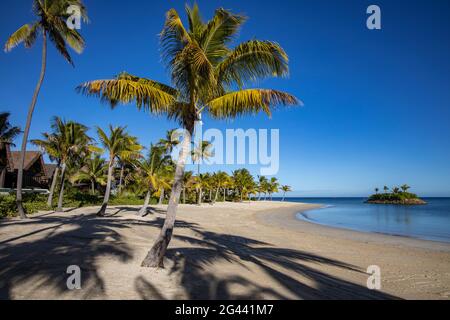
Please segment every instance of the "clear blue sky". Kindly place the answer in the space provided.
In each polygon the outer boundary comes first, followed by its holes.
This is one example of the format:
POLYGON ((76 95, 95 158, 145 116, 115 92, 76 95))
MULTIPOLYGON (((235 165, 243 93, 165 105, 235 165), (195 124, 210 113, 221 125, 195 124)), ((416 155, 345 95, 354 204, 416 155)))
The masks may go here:
MULTIPOLYGON (((423 196, 450 196, 450 2, 445 0, 423 1, 348 1, 198 0, 206 19, 211 16, 214 9, 221 6, 247 15, 250 19, 242 29, 240 41, 254 38, 278 41, 290 55, 291 78, 266 81, 259 86, 277 88, 293 93, 305 102, 305 107, 275 112, 271 120, 262 115, 223 123, 206 119, 205 127, 228 128, 279 128, 281 132, 281 169, 278 176, 283 183, 293 186, 295 196, 366 196, 375 186, 409 184, 423 196), (365 27, 366 9, 369 4, 378 4, 382 10, 382 31, 370 31, 365 27)), ((49 54, 48 72, 36 110, 30 138, 38 138, 41 132, 48 131, 50 118, 55 115, 81 122, 89 126, 124 125, 146 145, 160 137, 175 124, 140 113, 132 107, 123 107, 113 111, 93 98, 87 98, 74 93, 75 86, 87 80, 110 77, 124 70, 136 74, 167 82, 168 78, 160 61, 157 36, 163 25, 165 12, 173 6, 182 12, 185 1, 177 0, 142 1, 86 0, 91 22, 81 30, 87 41, 87 50, 80 56, 74 55, 76 69, 71 68, 51 47, 49 54)), ((40 68, 40 43, 31 50, 20 47, 8 54, 0 53, 0 110, 12 111, 12 122, 23 127, 27 110, 40 68)), ((30 0, 16 0, 0 2, 0 39, 3 43, 12 31, 33 19, 30 0)))

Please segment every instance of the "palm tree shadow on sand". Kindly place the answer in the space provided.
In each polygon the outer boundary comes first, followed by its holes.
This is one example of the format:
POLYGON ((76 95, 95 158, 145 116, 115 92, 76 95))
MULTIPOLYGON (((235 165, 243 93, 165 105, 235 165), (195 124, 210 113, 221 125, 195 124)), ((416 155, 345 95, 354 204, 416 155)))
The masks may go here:
MULTIPOLYGON (((393 296, 377 291, 370 290, 363 286, 343 280, 312 267, 322 265, 341 269, 347 272, 364 273, 357 268, 341 262, 298 250, 274 247, 269 244, 249 238, 206 231, 194 223, 178 220, 175 229, 191 229, 196 236, 174 235, 177 240, 189 244, 188 247, 177 247, 169 249, 167 253, 167 264, 170 274, 179 277, 186 299, 259 299, 263 298, 284 299, 292 298, 299 299, 399 299, 393 296), (223 276, 214 273, 205 268, 215 263, 227 263, 234 264, 236 268, 245 271, 251 263, 278 285, 272 288, 256 282, 239 271, 223 276)), ((124 241, 120 230, 136 225, 153 228, 159 228, 165 220, 160 217, 151 221, 140 221, 127 217, 97 218, 91 215, 75 215, 68 217, 44 215, 20 223, 24 225, 32 224, 34 230, 28 233, 0 241, 0 299, 11 299, 15 287, 26 284, 29 292, 35 292, 53 290, 49 296, 57 298, 59 293, 67 292, 66 281, 68 276, 66 270, 69 265, 80 265, 83 276, 82 299, 105 298, 105 281, 97 270, 97 259, 101 256, 110 256, 123 263, 133 263, 133 247, 124 241), (45 236, 33 241, 29 238, 45 231, 45 236)), ((134 289, 141 299, 167 299, 165 294, 146 278, 139 276, 135 278, 134 289)), ((1 222, 0 228, 15 223, 1 222)), ((148 243, 152 244, 153 238, 149 236, 148 243)))
POLYGON ((122 242, 120 233, 114 229, 126 228, 130 226, 122 220, 106 219, 97 219, 92 216, 77 215, 65 218, 43 215, 20 223, 23 225, 36 225, 45 224, 45 227, 33 231, 26 234, 11 238, 0 242, 0 299, 11 299, 12 291, 16 286, 26 283, 28 292, 34 292, 52 290, 56 299, 60 293, 67 293, 67 268, 71 265, 79 265, 82 271, 83 299, 103 297, 105 291, 103 279, 97 271, 96 261, 99 256, 104 255, 116 257, 120 262, 126 262, 132 259, 132 250, 126 243, 122 242), (42 232, 48 232, 45 237, 35 240, 25 239, 42 232), (18 244, 12 244, 17 240, 23 240, 18 244), (70 230, 58 230, 64 227, 70 230))

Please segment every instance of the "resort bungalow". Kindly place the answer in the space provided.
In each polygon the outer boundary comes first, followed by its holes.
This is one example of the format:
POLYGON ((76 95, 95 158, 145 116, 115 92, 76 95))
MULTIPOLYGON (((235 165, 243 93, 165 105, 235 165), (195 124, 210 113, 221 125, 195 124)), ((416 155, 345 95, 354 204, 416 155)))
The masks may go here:
MULTIPOLYGON (((37 151, 27 151, 25 157, 23 183, 23 187, 27 189, 48 189, 51 182, 56 165, 50 164, 45 164, 42 153, 37 151)), ((20 152, 15 151, 11 151, 9 145, 4 145, 0 149, 0 188, 13 189, 17 186, 17 175, 19 164, 20 152)))

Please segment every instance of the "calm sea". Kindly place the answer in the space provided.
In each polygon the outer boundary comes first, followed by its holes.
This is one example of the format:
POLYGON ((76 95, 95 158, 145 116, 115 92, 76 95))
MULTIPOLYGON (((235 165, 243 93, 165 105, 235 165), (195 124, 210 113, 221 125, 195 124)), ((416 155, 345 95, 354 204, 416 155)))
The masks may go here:
POLYGON ((335 227, 367 232, 371 232, 410 237, 450 243, 450 198, 423 198, 429 204, 422 206, 373 205, 364 203, 365 198, 290 198, 285 201, 320 204, 326 206, 325 208, 308 211, 297 215, 298 219, 305 220, 311 222, 335 227))

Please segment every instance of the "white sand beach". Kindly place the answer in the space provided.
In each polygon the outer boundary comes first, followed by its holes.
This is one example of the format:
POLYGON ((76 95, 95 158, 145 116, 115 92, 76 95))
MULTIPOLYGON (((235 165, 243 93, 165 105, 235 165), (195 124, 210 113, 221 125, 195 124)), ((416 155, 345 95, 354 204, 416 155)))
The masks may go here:
POLYGON ((450 299, 450 245, 427 241, 335 229, 316 225, 294 219, 295 213, 313 208, 313 205, 273 202, 252 202, 248 203, 219 203, 214 206, 206 205, 200 206, 180 205, 177 224, 165 264, 166 268, 157 270, 141 268, 140 264, 154 240, 164 219, 165 206, 154 206, 151 214, 143 218, 135 216, 138 208, 125 206, 108 208, 109 218, 95 217, 96 208, 82 208, 60 213, 40 213, 25 221, 14 219, 0 221, 0 299, 267 299, 450 299), (67 290, 67 269, 71 265, 79 265, 82 271, 82 290, 67 290), (371 265, 378 265, 381 269, 382 288, 378 291, 366 289, 367 269, 371 265))

